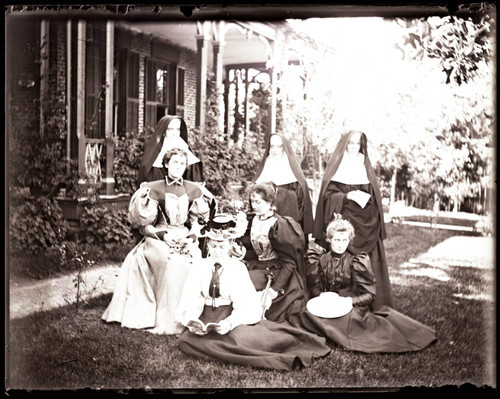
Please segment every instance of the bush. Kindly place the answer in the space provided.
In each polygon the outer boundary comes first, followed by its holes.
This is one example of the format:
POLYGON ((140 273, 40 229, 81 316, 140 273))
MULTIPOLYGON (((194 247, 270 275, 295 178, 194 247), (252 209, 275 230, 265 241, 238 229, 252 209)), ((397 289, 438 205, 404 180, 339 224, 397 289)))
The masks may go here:
POLYGON ((146 134, 140 134, 126 133, 125 136, 119 137, 115 145, 115 149, 113 171, 116 184, 115 188, 118 192, 129 193, 134 193, 137 189, 137 181, 140 165, 145 148, 146 140, 146 134))
POLYGON ((116 245, 127 246, 133 242, 133 238, 130 225, 127 217, 128 213, 125 209, 112 210, 103 206, 95 206, 86 208, 80 219, 80 225, 85 235, 85 243, 95 245, 99 247, 103 247, 109 250, 116 245))
POLYGON ((12 209, 10 217, 10 248, 13 253, 23 253, 29 255, 37 255, 51 247, 60 243, 64 240, 67 229, 67 223, 63 217, 62 211, 56 200, 50 200, 44 197, 40 197, 33 200, 28 200, 21 205, 12 209))
POLYGON ((255 151, 252 151, 246 147, 240 148, 236 145, 229 147, 227 141, 220 141, 217 135, 208 132, 202 135, 198 132, 194 131, 192 137, 196 137, 196 140, 190 140, 192 149, 196 156, 200 158, 203 164, 203 169, 204 179, 209 190, 215 195, 224 195, 227 190, 229 182, 239 182, 243 184, 247 183, 253 178, 258 160, 255 159, 255 151))

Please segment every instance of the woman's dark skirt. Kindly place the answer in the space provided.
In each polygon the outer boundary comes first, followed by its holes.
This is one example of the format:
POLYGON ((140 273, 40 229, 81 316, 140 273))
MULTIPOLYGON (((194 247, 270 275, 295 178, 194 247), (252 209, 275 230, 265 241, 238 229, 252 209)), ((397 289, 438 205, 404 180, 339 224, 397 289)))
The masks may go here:
MULTIPOLYGON (((213 331, 203 336, 199 336, 186 331, 179 337, 178 344, 181 351, 196 357, 260 368, 284 370, 290 370, 310 366, 314 359, 328 355, 330 351, 325 339, 300 329, 295 328, 286 323, 277 323, 267 320, 262 320, 253 325, 240 325, 225 335, 221 335, 213 331)), ((232 306, 224 306, 214 309, 206 305, 200 319, 205 322, 215 322, 226 318, 232 311, 232 306)))
POLYGON ((435 330, 387 306, 384 306, 373 312, 368 307, 354 308, 347 315, 337 318, 320 318, 306 310, 301 317, 301 324, 302 328, 313 333, 326 338, 329 345, 339 345, 349 350, 371 353, 376 352, 405 352, 421 350, 437 340, 435 330))

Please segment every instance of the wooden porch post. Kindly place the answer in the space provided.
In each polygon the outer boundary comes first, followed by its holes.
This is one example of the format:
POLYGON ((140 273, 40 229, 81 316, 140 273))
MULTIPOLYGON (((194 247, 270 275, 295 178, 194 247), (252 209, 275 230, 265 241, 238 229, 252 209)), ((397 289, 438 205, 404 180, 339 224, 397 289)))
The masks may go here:
POLYGON ((106 195, 110 195, 114 194, 115 182, 113 174, 114 148, 113 121, 113 90, 114 60, 114 21, 107 21, 106 28, 106 80, 105 103, 105 127, 106 149, 106 164, 104 182, 106 195))
MULTIPOLYGON (((83 176, 86 172, 85 163, 85 152, 86 148, 85 137, 85 75, 86 71, 85 64, 86 49, 85 45, 86 39, 86 20, 78 20, 77 31, 77 71, 76 75, 77 83, 76 120, 76 130, 78 141, 78 170, 83 176)), ((86 181, 80 177, 78 181, 78 197, 87 197, 87 186, 86 181)))
POLYGON ((223 132, 225 127, 225 115, 224 100, 225 88, 223 84, 224 78, 223 56, 225 43, 224 37, 225 35, 225 21, 220 21, 218 22, 214 22, 213 27, 213 37, 214 39, 212 43, 213 51, 213 70, 215 79, 216 87, 218 91, 218 122, 219 132, 223 132))
POLYGON ((196 125, 202 134, 205 132, 205 119, 206 107, 207 85, 207 67, 208 63, 207 56, 207 39, 205 23, 198 23, 198 35, 196 36, 197 44, 197 53, 198 57, 197 64, 197 79, 196 86, 197 84, 196 101, 196 125))
POLYGON ((66 26, 66 94, 66 121, 67 125, 66 144, 66 171, 69 175, 71 166, 71 123, 72 111, 71 107, 72 99, 71 93, 72 71, 71 62, 72 64, 72 21, 68 19, 66 26))
POLYGON ((271 81, 271 96, 270 107, 269 134, 276 133, 277 104, 277 90, 278 68, 278 56, 279 58, 278 49, 278 30, 276 33, 276 37, 273 44, 272 65, 270 73, 271 81))
POLYGON ((40 53, 40 134, 42 138, 44 136, 45 126, 45 118, 44 111, 45 105, 48 99, 49 83, 49 48, 50 50, 49 36, 50 22, 44 19, 41 21, 40 36, 41 34, 40 53))
POLYGON ((225 88, 223 84, 223 58, 224 42, 217 42, 213 42, 214 66, 214 73, 216 86, 218 93, 218 122, 219 132, 224 132, 224 90, 225 88))

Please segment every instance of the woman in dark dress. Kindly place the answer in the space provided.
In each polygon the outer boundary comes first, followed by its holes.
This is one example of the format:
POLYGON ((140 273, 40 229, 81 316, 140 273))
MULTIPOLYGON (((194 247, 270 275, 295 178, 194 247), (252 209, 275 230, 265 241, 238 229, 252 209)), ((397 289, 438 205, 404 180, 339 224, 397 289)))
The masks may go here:
POLYGON ((326 228, 326 239, 330 247, 327 253, 321 246, 311 246, 308 252, 309 264, 307 282, 312 299, 308 302, 307 309, 302 316, 302 325, 306 330, 327 338, 329 343, 339 345, 350 350, 365 352, 405 352, 423 349, 437 339, 433 329, 400 313, 388 306, 382 306, 371 312, 370 305, 376 297, 375 280, 368 255, 364 253, 353 254, 346 250, 354 235, 354 228, 349 222, 338 217, 326 228), (336 307, 341 310, 337 315, 330 313, 336 307))
POLYGON ((355 236, 349 247, 349 251, 354 254, 364 252, 369 255, 376 282, 376 298, 371 307, 375 309, 383 305, 393 306, 392 293, 383 241, 386 237, 383 211, 379 186, 367 152, 367 138, 363 132, 351 131, 341 137, 327 166, 323 177, 316 212, 313 237, 318 245, 328 248, 325 238, 326 227, 336 214, 340 214, 354 226, 355 236))
POLYGON ((185 121, 178 116, 166 115, 159 120, 154 132, 147 143, 140 167, 138 178, 138 185, 145 181, 153 181, 163 179, 167 173, 162 164, 163 156, 169 149, 178 148, 185 150, 188 154, 188 165, 183 176, 186 180, 197 182, 203 182, 203 175, 202 162, 192 153, 188 144, 188 136, 187 127, 185 121))
POLYGON ((270 320, 277 321, 288 321, 293 325, 295 320, 302 311, 308 299, 305 283, 305 240, 303 232, 299 224, 290 217, 282 217, 274 211, 274 204, 276 197, 276 189, 273 184, 262 183, 252 186, 250 193, 250 204, 254 215, 250 215, 249 228, 246 234, 241 240, 246 249, 245 259, 247 262, 250 276, 255 287, 262 295, 270 274, 272 278, 267 296, 273 301, 265 316, 270 320))
POLYGON ((299 163, 287 139, 279 134, 271 134, 268 139, 263 157, 252 183, 273 182, 277 188, 277 194, 276 203, 277 213, 282 216, 290 216, 299 223, 306 237, 313 232, 313 225, 312 204, 308 185, 299 163))
POLYGON ((181 351, 196 357, 262 368, 286 370, 310 365, 314 358, 327 355, 330 351, 325 339, 316 335, 291 326, 286 323, 277 323, 262 318, 263 309, 260 298, 251 281, 245 264, 230 255, 232 240, 244 233, 245 229, 238 226, 240 224, 226 215, 218 215, 209 223, 206 235, 208 240, 209 256, 197 262, 191 269, 186 279, 176 317, 188 329, 178 339, 178 346, 181 351), (201 323, 216 323, 212 330, 203 331, 201 323))

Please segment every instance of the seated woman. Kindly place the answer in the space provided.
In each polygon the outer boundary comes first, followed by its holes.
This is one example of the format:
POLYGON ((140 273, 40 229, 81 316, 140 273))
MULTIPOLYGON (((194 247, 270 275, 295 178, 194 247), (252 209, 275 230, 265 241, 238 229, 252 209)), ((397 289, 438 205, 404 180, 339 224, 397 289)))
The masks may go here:
MULTIPOLYGON (((178 344, 180 350, 190 355, 206 359, 216 359, 220 361, 263 368, 288 370, 299 367, 309 366, 313 358, 327 355, 330 351, 323 338, 291 326, 286 323, 277 323, 267 320, 261 320, 266 307, 261 301, 249 277, 247 269, 244 263, 230 256, 231 243, 233 239, 243 234, 246 227, 240 220, 236 222, 227 215, 218 215, 208 225, 205 233, 208 239, 209 256, 200 260, 193 265, 186 279, 177 313, 178 320, 189 329, 179 337, 178 344)), ((246 224, 246 218, 242 221, 246 224)))
POLYGON ((267 313, 267 319, 275 321, 289 321, 293 326, 293 321, 302 311, 308 299, 304 280, 302 276, 305 276, 305 241, 304 234, 299 224, 290 217, 282 217, 273 211, 277 193, 274 185, 265 183, 253 185, 250 194, 250 202, 251 208, 255 214, 250 216, 250 228, 241 240, 247 251, 245 257, 248 264, 249 273, 256 289, 262 292, 271 278, 269 293, 273 303, 267 313))
POLYGON ((359 131, 349 131, 341 136, 325 169, 318 198, 316 209, 314 232, 315 242, 328 250, 328 244, 324 238, 327 226, 333 220, 334 214, 340 214, 354 226, 355 236, 349 246, 349 251, 355 255, 364 252, 369 255, 376 282, 376 297, 371 306, 373 310, 383 305, 394 307, 389 272, 383 241, 386 237, 386 233, 380 188, 376 174, 372 166, 368 153, 367 135, 359 131))
POLYGON ((182 179, 187 163, 188 154, 182 149, 171 149, 165 154, 163 162, 168 172, 166 178, 152 182, 144 182, 132 197, 129 207, 129 220, 133 227, 140 230, 143 237, 127 256, 122 266, 112 300, 101 318, 108 322, 119 322, 123 327, 134 328, 152 328, 151 332, 161 334, 178 334, 185 328, 175 320, 175 313, 183 284, 192 263, 202 256, 196 239, 202 224, 208 220, 209 206, 198 184, 182 179))
POLYGON ((277 213, 283 216, 290 216, 299 223, 306 237, 313 232, 314 223, 312 213, 312 205, 309 188, 303 172, 290 144, 286 138, 279 134, 273 134, 268 137, 263 158, 258 168, 252 183, 273 182, 277 188, 277 194, 276 203, 277 213))
POLYGON ((203 173, 202 162, 192 153, 188 144, 188 136, 187 127, 185 121, 178 116, 166 115, 159 120, 154 132, 147 142, 139 170, 138 181, 139 186, 143 181, 154 181, 162 179, 166 176, 167 172, 163 164, 163 158, 166 152, 173 148, 177 148, 185 150, 188 155, 188 160, 186 169, 182 177, 188 180, 196 182, 203 182, 203 173))
POLYGON ((354 255, 346 251, 354 235, 354 228, 349 222, 336 215, 334 220, 326 228, 326 238, 330 246, 328 253, 319 245, 309 247, 308 256, 310 264, 307 276, 307 282, 312 298, 308 303, 307 309, 302 316, 302 325, 306 330, 327 338, 329 343, 340 345, 349 350, 365 352, 403 352, 423 349, 436 340, 436 336, 434 330, 410 318, 387 306, 383 306, 372 312, 369 306, 375 298, 375 280, 368 254, 364 253, 354 255), (335 315, 336 309, 341 313, 335 315))

